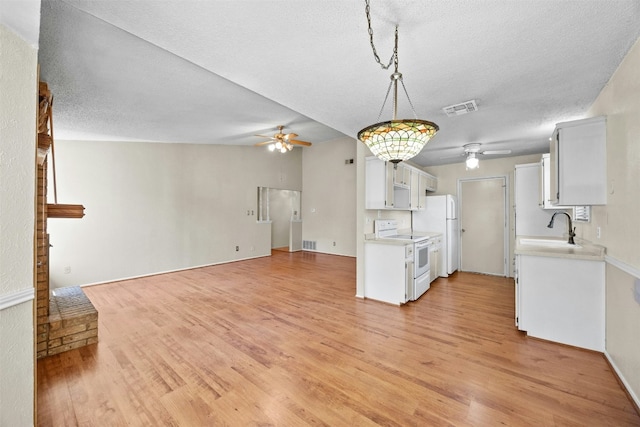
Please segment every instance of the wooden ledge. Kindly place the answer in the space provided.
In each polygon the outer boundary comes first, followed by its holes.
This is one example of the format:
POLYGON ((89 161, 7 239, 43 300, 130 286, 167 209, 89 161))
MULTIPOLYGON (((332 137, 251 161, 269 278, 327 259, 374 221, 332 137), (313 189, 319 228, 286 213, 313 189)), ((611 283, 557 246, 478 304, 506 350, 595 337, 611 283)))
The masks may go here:
POLYGON ((83 218, 85 209, 83 205, 73 204, 47 204, 47 218, 77 218, 75 219, 83 218))

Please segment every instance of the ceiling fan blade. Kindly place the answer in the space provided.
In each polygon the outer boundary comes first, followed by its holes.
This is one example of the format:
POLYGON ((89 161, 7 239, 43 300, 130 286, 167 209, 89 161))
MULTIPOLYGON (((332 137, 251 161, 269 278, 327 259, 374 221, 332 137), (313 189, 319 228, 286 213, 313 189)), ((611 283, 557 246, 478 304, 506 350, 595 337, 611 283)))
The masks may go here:
POLYGON ((462 153, 460 154, 448 156, 440 156, 439 159, 444 160, 444 159, 448 159, 459 158, 467 155, 467 153, 462 153))
POLYGON ((294 133, 291 133, 287 134, 283 136, 285 140, 290 140, 298 136, 299 135, 294 133))
POLYGON ((305 146, 310 146, 313 144, 311 143, 306 141, 296 140, 289 140, 288 142, 292 144, 300 145, 305 146))
POLYGON ((296 140, 292 139, 288 141, 288 143, 296 145, 309 146, 313 145, 312 144, 312 143, 304 141, 296 140))
POLYGON ((511 150, 485 150, 487 151, 482 151, 481 154, 486 155, 493 155, 510 154, 511 152, 511 150))
POLYGON ((274 141, 265 141, 263 142, 262 142, 254 144, 254 146, 262 146, 274 143, 274 141))
POLYGON ((273 137, 274 136, 260 135, 253 135, 255 136, 264 138, 268 138, 273 140, 277 139, 273 137))

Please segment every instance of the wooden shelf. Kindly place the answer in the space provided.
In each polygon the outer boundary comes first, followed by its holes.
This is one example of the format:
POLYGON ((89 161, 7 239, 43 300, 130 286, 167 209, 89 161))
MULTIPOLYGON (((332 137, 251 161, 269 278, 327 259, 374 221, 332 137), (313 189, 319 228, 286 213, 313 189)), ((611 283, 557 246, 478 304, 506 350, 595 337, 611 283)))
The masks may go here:
POLYGON ((47 218, 76 218, 78 219, 84 217, 84 206, 75 204, 47 204, 47 218))

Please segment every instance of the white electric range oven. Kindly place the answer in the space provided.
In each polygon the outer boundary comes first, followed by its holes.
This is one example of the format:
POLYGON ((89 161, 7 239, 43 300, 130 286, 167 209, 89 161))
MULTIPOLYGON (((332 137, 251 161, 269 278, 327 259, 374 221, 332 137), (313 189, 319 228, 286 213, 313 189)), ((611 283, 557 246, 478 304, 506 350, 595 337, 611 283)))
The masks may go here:
POLYGON ((430 288, 430 249, 431 243, 428 236, 417 233, 407 234, 398 234, 398 222, 395 220, 376 220, 374 224, 376 240, 391 240, 409 243, 413 243, 413 277, 411 289, 409 289, 408 296, 408 300, 416 300, 430 288))

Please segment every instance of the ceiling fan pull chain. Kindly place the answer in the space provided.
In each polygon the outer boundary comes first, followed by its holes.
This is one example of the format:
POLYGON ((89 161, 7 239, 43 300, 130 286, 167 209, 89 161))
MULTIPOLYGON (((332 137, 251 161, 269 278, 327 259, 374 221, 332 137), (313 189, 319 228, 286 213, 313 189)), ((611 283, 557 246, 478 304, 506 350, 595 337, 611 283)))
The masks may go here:
POLYGON ((397 58, 397 25, 396 28, 396 46, 392 55, 387 65, 382 64, 376 49, 374 45, 373 36, 373 31, 371 23, 370 11, 370 7, 369 0, 365 0, 365 11, 368 24, 368 31, 370 39, 370 42, 376 62, 385 70, 389 68, 394 62, 394 58, 397 58))

